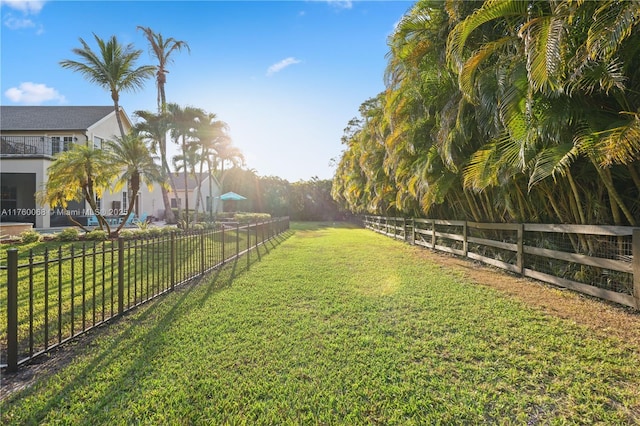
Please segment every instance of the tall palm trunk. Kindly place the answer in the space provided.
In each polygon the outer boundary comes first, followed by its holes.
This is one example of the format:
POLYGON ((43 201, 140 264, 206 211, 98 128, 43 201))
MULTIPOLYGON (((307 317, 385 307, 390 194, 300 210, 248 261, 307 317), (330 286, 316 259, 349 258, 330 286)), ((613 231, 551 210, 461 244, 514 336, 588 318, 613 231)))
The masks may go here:
MULTIPOLYGON (((628 222, 632 226, 636 226, 637 222, 630 211, 625 204, 618 192, 615 188, 611 174, 610 169, 603 169, 597 166, 597 163, 594 162, 592 157, 591 159, 608 192, 609 198, 615 202, 624 215, 628 222)), ((612 208, 612 214, 615 212, 612 208)), ((622 223, 616 223, 617 226, 622 223)), ((621 222, 621 218, 617 220, 621 222)))
MULTIPOLYGON (((160 149, 161 165, 163 173, 167 178, 172 191, 175 197, 178 197, 174 180, 167 160, 166 139, 166 135, 163 135, 160 141, 160 149)), ((162 185, 161 189, 164 207, 165 212, 164 213, 166 223, 176 223, 176 218, 173 212, 168 192, 166 188, 162 185)), ((178 203, 178 214, 180 214, 180 206, 178 203)))
POLYGON ((126 133, 125 132, 124 128, 120 114, 119 97, 117 92, 112 92, 112 97, 114 104, 114 108, 117 122, 120 132, 120 136, 124 138, 126 133))

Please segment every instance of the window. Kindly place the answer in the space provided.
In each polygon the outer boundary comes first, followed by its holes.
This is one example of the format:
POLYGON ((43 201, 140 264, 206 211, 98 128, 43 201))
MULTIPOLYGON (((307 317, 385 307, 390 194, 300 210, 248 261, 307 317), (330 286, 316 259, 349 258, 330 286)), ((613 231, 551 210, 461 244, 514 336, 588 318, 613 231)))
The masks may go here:
POLYGON ((128 202, 127 204, 128 198, 128 194, 125 190, 122 194, 122 212, 124 213, 128 211, 128 202))
POLYGON ((172 198, 171 201, 171 208, 178 208, 178 207, 180 204, 180 199, 172 198))
POLYGON ((95 136, 94 136, 93 140, 95 149, 102 149, 103 141, 103 139, 99 137, 95 136))
POLYGON ((95 201, 97 210, 98 211, 94 213, 100 213, 102 211, 101 204, 101 198, 96 195, 95 201))
POLYGON ((54 155, 63 151, 67 151, 71 148, 71 144, 73 141, 73 137, 69 136, 60 137, 56 135, 55 137, 51 137, 52 155, 54 155))
POLYGON ((52 155, 54 155, 60 152, 62 148, 60 142, 60 137, 51 137, 52 151, 52 155))
POLYGON ((64 138, 63 136, 63 150, 65 151, 69 151, 71 147, 71 145, 73 141, 73 137, 69 136, 65 136, 64 138))

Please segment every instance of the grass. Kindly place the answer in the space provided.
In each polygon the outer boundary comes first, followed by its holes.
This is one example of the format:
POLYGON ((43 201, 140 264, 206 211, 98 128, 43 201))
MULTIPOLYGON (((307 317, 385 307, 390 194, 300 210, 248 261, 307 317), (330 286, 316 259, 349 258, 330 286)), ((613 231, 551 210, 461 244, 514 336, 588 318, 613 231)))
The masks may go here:
POLYGON ((0 403, 0 421, 6 424, 131 424, 485 424, 632 424, 640 421, 640 377, 638 349, 617 339, 598 337, 590 330, 534 310, 489 288, 473 285, 456 275, 419 259, 419 250, 365 230, 325 224, 307 224, 277 248, 263 247, 262 262, 253 263, 248 271, 243 260, 199 284, 186 287, 130 313, 91 340, 68 367, 0 403))
MULTIPOLYGON (((49 241, 45 242, 13 245, 19 252, 18 289, 18 321, 19 357, 27 357, 31 349, 35 352, 79 333, 113 316, 117 309, 118 241, 67 243, 49 241), (30 258, 34 264, 32 271, 29 265, 30 258), (44 262, 49 266, 46 272, 44 262)), ((175 284, 195 276, 201 272, 201 251, 205 254, 205 268, 210 267, 257 243, 258 235, 254 232, 226 230, 223 249, 221 232, 206 231, 204 237, 179 235, 175 239, 175 251, 172 259, 169 235, 143 241, 134 240, 125 242, 124 257, 124 305, 126 309, 166 290, 171 286, 171 264, 175 266, 175 284)), ((7 320, 0 320, 0 361, 6 363, 7 320)), ((5 319, 7 315, 7 290, 0 292, 0 319, 5 319)), ((0 245, 0 264, 6 264, 6 250, 9 245, 0 245)))

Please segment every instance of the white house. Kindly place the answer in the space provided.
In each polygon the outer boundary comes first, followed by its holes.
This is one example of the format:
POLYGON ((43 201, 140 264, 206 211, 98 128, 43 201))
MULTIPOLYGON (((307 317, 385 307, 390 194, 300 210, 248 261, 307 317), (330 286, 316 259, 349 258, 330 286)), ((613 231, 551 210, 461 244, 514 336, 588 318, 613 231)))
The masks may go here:
MULTIPOLYGON (((103 142, 120 134, 113 106, 0 106, 0 222, 31 222, 38 228, 67 225, 68 220, 64 212, 52 210, 36 201, 35 193, 42 189, 48 177, 47 169, 53 161, 56 153, 68 150, 73 143, 91 143, 97 148, 102 148, 103 142)), ((164 211, 161 190, 157 186, 151 193, 144 184, 138 196, 139 205, 136 214, 163 217, 164 211)), ((102 212, 112 216, 124 212, 132 205, 127 191, 124 187, 122 191, 105 193, 98 204, 102 212)), ((205 201, 209 193, 209 185, 214 196, 219 196, 219 185, 207 178, 201 188, 196 187, 191 177, 188 192, 190 209, 195 208, 195 191, 201 191, 205 201)), ((91 215, 90 208, 83 202, 70 202, 67 211, 81 221, 91 215)), ((126 132, 132 128, 132 123, 122 108, 119 113, 126 132)), ((184 178, 176 179, 177 191, 184 191, 184 178)), ((169 194, 171 200, 184 199, 184 194, 175 196, 169 194)))
POLYGON ((198 213, 203 214, 209 214, 212 209, 214 213, 218 213, 222 211, 222 203, 219 198, 220 196, 220 186, 216 179, 209 176, 208 173, 196 173, 196 177, 187 173, 187 186, 185 191, 185 175, 181 172, 174 172, 172 177, 175 184, 176 193, 169 193, 172 208, 177 209, 179 204, 182 209, 186 208, 185 199, 185 194, 188 198, 189 210, 194 211, 198 203, 198 213), (198 193, 201 201, 197 203, 198 193))

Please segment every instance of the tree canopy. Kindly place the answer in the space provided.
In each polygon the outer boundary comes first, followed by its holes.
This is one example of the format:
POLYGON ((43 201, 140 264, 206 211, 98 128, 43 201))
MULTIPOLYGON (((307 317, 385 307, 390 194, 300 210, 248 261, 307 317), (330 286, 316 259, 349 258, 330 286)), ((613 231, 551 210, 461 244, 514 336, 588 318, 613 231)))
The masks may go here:
POLYGON ((344 149, 334 178, 332 192, 335 199, 351 211, 485 221, 636 225, 640 220, 640 2, 598 1, 594 2, 535 0, 490 0, 479 2, 422 0, 415 4, 388 39, 389 49, 385 91, 361 104, 360 117, 350 121, 343 136, 344 149))

